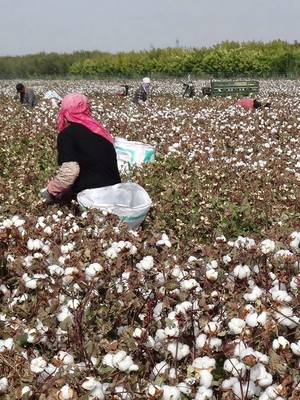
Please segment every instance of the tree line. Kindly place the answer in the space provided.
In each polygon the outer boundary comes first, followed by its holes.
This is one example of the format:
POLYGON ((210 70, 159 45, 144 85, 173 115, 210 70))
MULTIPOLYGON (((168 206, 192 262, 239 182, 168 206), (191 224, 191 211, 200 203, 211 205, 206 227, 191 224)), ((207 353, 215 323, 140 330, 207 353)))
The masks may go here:
POLYGON ((277 40, 266 43, 253 41, 242 43, 231 41, 226 41, 209 48, 154 48, 150 50, 113 53, 97 51, 80 51, 62 54, 54 53, 42 53, 19 56, 10 56, 0 57, 0 79, 35 78, 41 77, 58 78, 72 77, 85 78, 103 78, 112 77, 135 78, 145 75, 156 77, 183 77, 189 75, 197 77, 226 77, 237 76, 263 78, 278 76, 283 77, 297 77, 300 73, 300 43, 296 41, 292 44, 281 40, 277 40))

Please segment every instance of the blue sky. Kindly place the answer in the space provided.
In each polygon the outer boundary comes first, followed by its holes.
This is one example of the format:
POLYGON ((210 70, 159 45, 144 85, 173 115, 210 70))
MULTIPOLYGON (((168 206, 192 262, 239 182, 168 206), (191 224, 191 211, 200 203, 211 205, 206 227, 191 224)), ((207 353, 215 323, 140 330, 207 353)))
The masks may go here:
POLYGON ((104 0, 0 0, 0 56, 33 54, 41 52, 69 53, 80 50, 92 50, 107 51, 111 53, 146 50, 153 48, 179 47, 209 47, 227 40, 240 42, 255 41, 267 42, 279 39, 292 43, 296 40, 300 41, 300 0, 104 0))

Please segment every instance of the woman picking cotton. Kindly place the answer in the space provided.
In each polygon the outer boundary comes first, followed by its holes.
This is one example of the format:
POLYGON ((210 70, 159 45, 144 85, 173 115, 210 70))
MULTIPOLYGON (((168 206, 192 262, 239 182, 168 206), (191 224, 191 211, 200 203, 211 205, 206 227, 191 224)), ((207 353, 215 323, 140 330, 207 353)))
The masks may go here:
POLYGON ((59 170, 56 175, 41 192, 41 196, 46 203, 61 202, 74 198, 82 190, 107 186, 117 184, 121 181, 118 169, 117 158, 112 136, 101 124, 92 117, 89 103, 87 97, 82 94, 74 92, 67 95, 62 99, 60 112, 58 118, 58 132, 57 145, 59 170))

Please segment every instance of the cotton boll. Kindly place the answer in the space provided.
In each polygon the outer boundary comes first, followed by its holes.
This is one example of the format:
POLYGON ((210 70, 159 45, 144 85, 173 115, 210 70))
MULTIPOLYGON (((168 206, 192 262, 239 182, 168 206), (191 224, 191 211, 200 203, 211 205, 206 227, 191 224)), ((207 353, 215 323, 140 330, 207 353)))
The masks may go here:
POLYGON ((300 245, 300 232, 295 231, 289 236, 290 242, 290 246, 295 252, 299 252, 300 250, 299 243, 300 245))
POLYGON ((196 339, 196 347, 197 349, 201 348, 200 349, 204 347, 206 343, 207 339, 207 335, 205 334, 200 334, 196 339))
POLYGON ((225 360, 223 368, 224 368, 224 370, 230 373, 234 376, 239 377, 239 376, 244 377, 246 372, 246 367, 244 363, 239 360, 235 358, 233 358, 225 360))
POLYGON ((205 356, 203 357, 199 357, 194 359, 192 365, 192 367, 196 370, 200 370, 205 369, 209 371, 210 371, 215 368, 216 362, 214 359, 207 357, 209 356, 205 356))
POLYGON ((256 392, 256 386, 254 382, 250 380, 247 383, 235 382, 232 387, 233 392, 238 399, 244 399, 246 394, 248 399, 252 399, 256 392))
POLYGON ((174 386, 162 385, 161 390, 162 388, 163 392, 162 400, 180 400, 181 396, 180 390, 176 387, 174 386))
POLYGON ((216 337, 210 337, 208 341, 208 345, 210 349, 217 351, 219 350, 222 344, 222 340, 220 338, 216 337))
POLYGON ((292 297, 289 295, 288 295, 287 291, 283 290, 272 290, 271 292, 273 300, 279 303, 287 303, 292 301, 292 297))
POLYGON ((203 386, 200 386, 197 391, 195 398, 195 400, 206 400, 213 399, 213 393, 212 389, 209 389, 203 386))
POLYGON ((257 299, 261 297, 262 293, 262 291, 258 286, 254 285, 251 289, 253 290, 249 293, 245 293, 243 296, 243 298, 247 301, 253 302, 257 300, 257 299))
POLYGON ((122 400, 133 400, 132 397, 128 391, 122 386, 116 386, 115 388, 115 392, 119 399, 120 398, 122 400))
POLYGON ((59 400, 73 400, 77 399, 77 397, 76 393, 73 388, 72 388, 67 384, 66 384, 58 391, 57 395, 59 400))
POLYGON ((206 278, 210 281, 213 282, 217 280, 218 278, 218 271, 215 271, 217 270, 210 268, 212 269, 208 269, 205 274, 206 274, 206 278))
POLYGON ((299 319, 298 317, 293 315, 293 309, 290 307, 286 306, 282 306, 278 308, 278 312, 275 312, 275 318, 279 324, 292 328, 296 327, 299 321, 299 319))
POLYGON ((107 353, 103 358, 102 363, 107 366, 111 366, 110 367, 114 368, 113 359, 113 354, 109 353, 107 353))
POLYGON ((120 371, 129 371, 129 372, 133 371, 137 371, 139 368, 133 361, 131 356, 130 355, 126 355, 123 360, 122 360, 119 362, 118 363, 114 362, 114 365, 116 365, 120 371))
POLYGON ((4 353, 3 352, 12 350, 14 346, 14 342, 12 338, 8 338, 6 339, 0 339, 0 353, 4 353))
POLYGON ((245 320, 246 324, 251 327, 259 326, 258 325, 258 320, 257 322, 258 314, 256 312, 252 312, 248 314, 247 313, 245 320))
POLYGON ((251 274, 251 272, 250 268, 246 265, 241 265, 239 264, 234 268, 233 273, 234 276, 239 279, 249 278, 251 274))
POLYGON ((269 239, 266 239, 262 241, 260 245, 260 249, 263 254, 268 254, 274 251, 276 247, 276 246, 275 242, 269 239))
POLYGON ((86 273, 87 277, 92 278, 96 276, 99 272, 103 271, 103 267, 98 263, 91 263, 85 270, 85 275, 86 273))
POLYGON ((209 321, 204 327, 204 332, 207 334, 217 334, 219 332, 220 328, 220 324, 214 321, 209 321))
POLYGON ((213 380, 213 376, 210 371, 206 370, 200 370, 199 374, 200 380, 200 385, 206 387, 204 388, 209 388, 212 384, 213 380))
POLYGON ((152 397, 150 398, 161 398, 161 397, 163 394, 163 390, 160 386, 152 384, 149 384, 148 390, 148 394, 152 397))
POLYGON ((295 355, 300 356, 300 340, 297 341, 299 342, 293 343, 292 342, 290 346, 292 351, 295 355))
POLYGON ((191 290, 197 288, 195 287, 199 287, 199 284, 195 279, 191 278, 192 279, 184 280, 180 281, 180 287, 182 291, 187 290, 191 290))
POLYGON ((57 320, 60 322, 64 321, 67 318, 71 318, 73 321, 73 316, 71 312, 69 311, 68 307, 62 307, 60 311, 57 315, 57 320))
POLYGON ((156 364, 152 371, 153 376, 156 377, 158 375, 162 375, 167 372, 170 368, 169 364, 165 361, 163 361, 161 362, 156 364))
POLYGON ((47 365, 47 363, 40 355, 39 357, 32 359, 30 365, 30 371, 34 373, 39 374, 43 372, 47 365))
POLYGON ((290 344, 289 341, 282 336, 277 337, 279 338, 273 340, 272 345, 272 346, 274 350, 283 349, 289 348, 290 344))
POLYGON ((26 288, 31 289, 36 289, 37 287, 37 280, 31 277, 29 277, 27 273, 24 273, 22 277, 22 278, 25 283, 26 288))
POLYGON ((221 385, 222 389, 225 391, 232 389, 233 385, 238 382, 239 382, 239 379, 236 377, 232 377, 228 379, 226 379, 224 380, 221 385))
POLYGON ((147 271, 151 270, 154 266, 154 260, 152 256, 145 256, 140 262, 136 264, 136 268, 142 271, 147 271))
POLYGON ((185 357, 190 353, 190 349, 188 345, 182 343, 175 341, 177 342, 170 342, 167 347, 167 350, 170 352, 174 359, 179 360, 180 360, 185 357))
POLYGON ((56 358, 59 362, 64 364, 65 365, 73 364, 74 363, 74 359, 73 355, 72 355, 67 352, 61 350, 61 351, 57 352, 59 353, 53 358, 56 358))
POLYGON ((264 311, 258 315, 257 320, 257 321, 260 325, 265 326, 265 325, 267 321, 267 312, 264 311))
POLYGON ((2 393, 6 391, 8 387, 8 379, 6 377, 2 377, 1 379, 0 377, 0 392, 2 392, 2 393))
POLYGON ((238 334, 242 333, 242 332, 246 325, 245 321, 239 318, 233 318, 229 321, 228 325, 230 333, 234 334, 238 334))
POLYGON ((55 265, 50 265, 49 267, 48 265, 48 270, 50 274, 50 275, 55 276, 62 276, 64 274, 64 270, 61 266, 55 265))

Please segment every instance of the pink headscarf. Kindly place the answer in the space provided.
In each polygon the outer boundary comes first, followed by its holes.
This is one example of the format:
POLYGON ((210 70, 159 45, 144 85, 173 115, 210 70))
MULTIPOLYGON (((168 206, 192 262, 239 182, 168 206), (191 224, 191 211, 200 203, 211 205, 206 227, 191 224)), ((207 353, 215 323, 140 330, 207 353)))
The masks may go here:
POLYGON ((62 99, 61 105, 61 109, 58 116, 58 131, 60 132, 66 127, 68 122, 78 123, 83 125, 92 131, 92 132, 101 136, 108 140, 109 142, 113 143, 113 139, 109 132, 98 122, 92 118, 91 113, 90 106, 88 100, 86 96, 80 93, 75 92, 67 95, 62 99))

